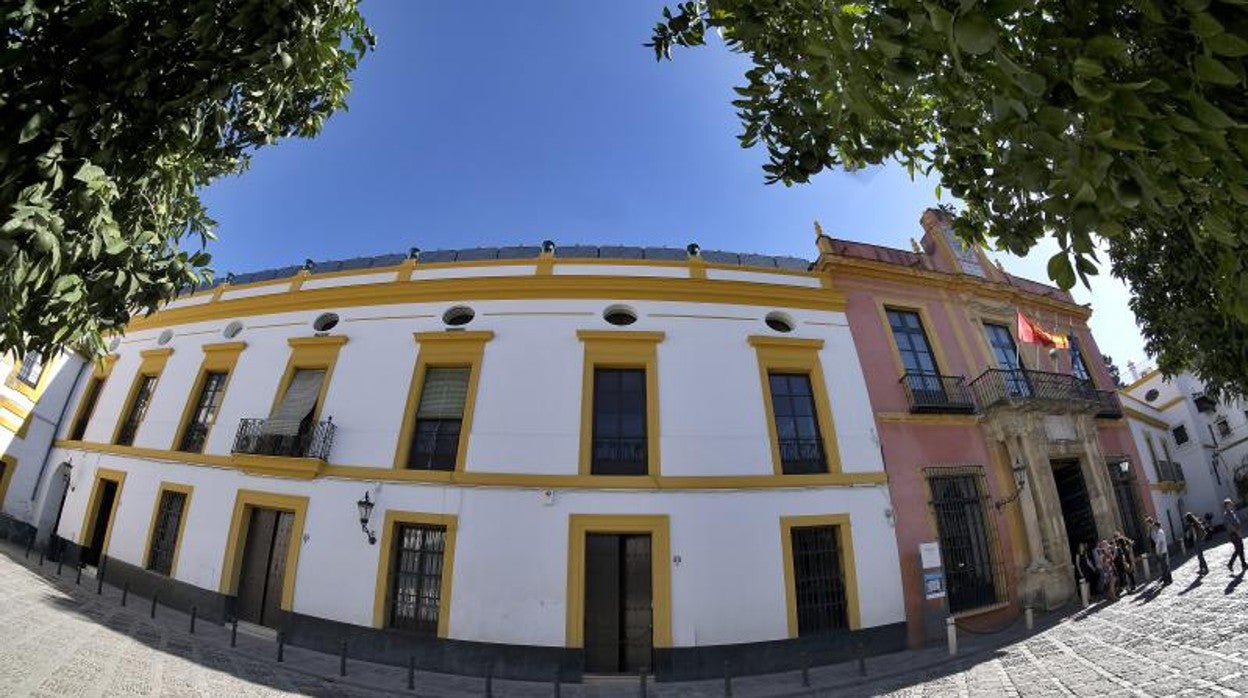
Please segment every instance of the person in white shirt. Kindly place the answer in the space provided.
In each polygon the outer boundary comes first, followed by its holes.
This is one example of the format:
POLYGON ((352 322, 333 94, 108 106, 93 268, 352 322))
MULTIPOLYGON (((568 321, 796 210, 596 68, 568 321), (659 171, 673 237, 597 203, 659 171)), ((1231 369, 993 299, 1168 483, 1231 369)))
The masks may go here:
POLYGON ((1150 532, 1150 537, 1159 567, 1162 586, 1172 584, 1172 577, 1168 557, 1168 544, 1165 532, 1160 522, 1148 517, 1146 521, 1150 532))

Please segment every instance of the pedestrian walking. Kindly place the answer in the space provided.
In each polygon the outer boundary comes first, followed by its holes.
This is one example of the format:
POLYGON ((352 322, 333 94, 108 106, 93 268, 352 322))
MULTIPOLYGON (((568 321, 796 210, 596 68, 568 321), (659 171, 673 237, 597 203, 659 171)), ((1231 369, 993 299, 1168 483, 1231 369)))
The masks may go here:
POLYGON ((1233 551, 1230 559, 1227 564, 1228 570, 1233 571, 1234 562, 1237 558, 1241 564, 1241 573, 1248 570, 1248 564, 1245 560, 1245 555, 1242 537, 1242 526, 1231 499, 1227 498, 1224 502, 1224 523, 1228 537, 1232 543, 1233 551))
POLYGON ((1149 517, 1145 519, 1149 527, 1153 550, 1158 562, 1160 577, 1163 586, 1171 584, 1173 580, 1171 573, 1168 556, 1168 545, 1165 531, 1160 522, 1149 517))
POLYGON ((1076 559, 1076 567, 1080 579, 1087 582, 1090 595, 1100 595, 1100 573, 1093 555, 1086 542, 1081 542, 1079 547, 1076 559))
POLYGON ((1108 601, 1116 601, 1118 597, 1118 582, 1115 571, 1112 550, 1107 540, 1101 540, 1097 547, 1097 557, 1101 580, 1102 591, 1104 598, 1108 601))
POLYGON ((1184 524, 1186 529, 1190 532, 1193 543, 1193 548, 1198 559, 1200 567, 1198 574, 1203 576, 1208 573, 1209 569, 1204 556, 1204 549, 1210 533, 1203 523, 1191 512, 1187 512, 1184 516, 1184 524))
POLYGON ((1122 532, 1118 530, 1113 537, 1115 570, 1127 593, 1135 592, 1136 582, 1134 568, 1133 541, 1125 536, 1122 532))

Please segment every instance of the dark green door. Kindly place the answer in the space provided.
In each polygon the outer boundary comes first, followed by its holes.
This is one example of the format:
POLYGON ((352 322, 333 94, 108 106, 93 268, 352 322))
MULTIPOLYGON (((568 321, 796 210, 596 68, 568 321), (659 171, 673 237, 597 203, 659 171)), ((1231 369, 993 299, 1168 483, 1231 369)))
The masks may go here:
POLYGON ((643 535, 588 534, 586 542, 584 645, 586 661, 585 671, 592 673, 616 673, 649 670, 652 666, 653 614, 650 537, 643 535))

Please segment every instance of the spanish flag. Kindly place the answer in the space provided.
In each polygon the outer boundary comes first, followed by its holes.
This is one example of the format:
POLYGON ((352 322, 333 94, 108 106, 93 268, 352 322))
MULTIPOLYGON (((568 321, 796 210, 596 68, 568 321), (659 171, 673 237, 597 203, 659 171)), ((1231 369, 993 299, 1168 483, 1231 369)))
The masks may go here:
POLYGON ((1039 344, 1060 349, 1069 349, 1069 341, 1066 335, 1051 333, 1040 328, 1026 317, 1022 312, 1017 311, 1018 336, 1021 342, 1026 343, 1039 344))

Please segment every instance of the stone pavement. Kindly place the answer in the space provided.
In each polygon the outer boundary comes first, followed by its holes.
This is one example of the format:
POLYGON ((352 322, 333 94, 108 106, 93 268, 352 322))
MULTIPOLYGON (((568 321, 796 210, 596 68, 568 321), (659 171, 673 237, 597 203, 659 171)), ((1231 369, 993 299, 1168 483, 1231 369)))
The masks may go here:
MULTIPOLYGON (((1175 584, 1163 589, 1155 585, 1113 604, 1101 604, 1066 617, 1055 614, 1037 619, 1036 631, 1028 633, 1019 622, 995 635, 961 635, 959 656, 950 659, 943 646, 871 658, 861 668, 853 663, 811 668, 809 688, 803 687, 799 672, 735 679, 731 687, 735 696, 848 695, 1101 695, 1237 695, 1248 692, 1248 587, 1224 568, 1231 547, 1225 544, 1207 553, 1213 573, 1198 580, 1193 560, 1175 571, 1175 584)), ((230 648, 228 628, 199 621, 194 635, 189 633, 189 616, 163 607, 150 619, 151 600, 131 595, 123 608, 120 591, 105 584, 101 595, 89 571, 76 586, 74 569, 66 566, 58 578, 55 563, 37 564, 38 553, 25 560, 22 548, 0 542, 0 695, 71 696, 161 695, 248 696, 300 694, 334 696, 416 695, 425 696, 481 696, 487 692, 484 679, 417 672, 414 691, 408 691, 406 669, 350 660, 346 679, 339 677, 339 657, 288 647, 278 664, 273 640, 239 633, 237 648, 230 648)), ((636 677, 562 685, 562 696, 636 696, 640 692, 636 677)), ((647 685, 647 696, 724 696, 723 680, 647 685)), ((497 696, 551 696, 553 685, 496 680, 491 687, 497 696)))

